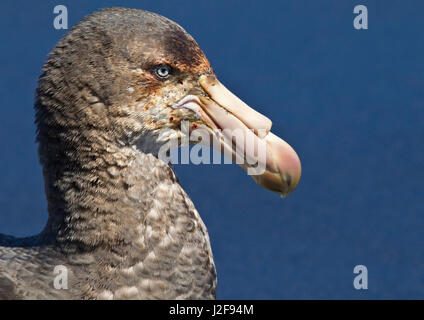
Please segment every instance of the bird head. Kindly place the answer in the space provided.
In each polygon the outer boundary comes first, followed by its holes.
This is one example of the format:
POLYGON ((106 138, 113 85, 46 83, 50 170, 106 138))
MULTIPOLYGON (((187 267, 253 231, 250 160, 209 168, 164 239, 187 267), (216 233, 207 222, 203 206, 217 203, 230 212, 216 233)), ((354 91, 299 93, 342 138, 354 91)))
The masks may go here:
MULTIPOLYGON (((271 120, 250 107, 224 86, 217 78, 204 54, 192 37, 176 23, 156 14, 136 9, 110 8, 87 16, 62 39, 51 53, 41 77, 37 95, 37 119, 40 141, 48 141, 56 145, 56 153, 64 155, 73 148, 82 149, 87 141, 91 143, 89 148, 115 150, 124 147, 133 147, 146 153, 158 155, 165 144, 172 140, 180 141, 197 130, 202 130, 210 139, 201 133, 202 141, 229 153, 233 158, 242 159, 237 162, 261 186, 284 195, 294 190, 298 183, 301 173, 300 161, 296 153, 285 141, 271 133, 271 120), (182 123, 188 124, 188 131, 182 130, 182 123)), ((48 143, 40 143, 41 156, 46 163, 51 155, 48 143)))

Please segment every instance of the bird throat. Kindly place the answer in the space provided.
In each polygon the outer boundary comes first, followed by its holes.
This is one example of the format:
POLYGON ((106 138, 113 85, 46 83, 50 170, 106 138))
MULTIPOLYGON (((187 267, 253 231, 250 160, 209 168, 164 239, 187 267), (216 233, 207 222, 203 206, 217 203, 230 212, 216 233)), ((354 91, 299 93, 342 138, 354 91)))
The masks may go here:
POLYGON ((86 161, 89 156, 78 155, 79 159, 84 159, 84 165, 68 166, 59 161, 44 169, 49 212, 49 220, 43 233, 46 239, 58 242, 65 250, 92 250, 98 247, 107 248, 132 245, 139 235, 141 226, 146 222, 145 216, 155 201, 161 200, 153 198, 158 183, 173 185, 176 181, 175 175, 169 167, 151 154, 146 154, 128 147, 101 152, 91 156, 92 161, 86 161))

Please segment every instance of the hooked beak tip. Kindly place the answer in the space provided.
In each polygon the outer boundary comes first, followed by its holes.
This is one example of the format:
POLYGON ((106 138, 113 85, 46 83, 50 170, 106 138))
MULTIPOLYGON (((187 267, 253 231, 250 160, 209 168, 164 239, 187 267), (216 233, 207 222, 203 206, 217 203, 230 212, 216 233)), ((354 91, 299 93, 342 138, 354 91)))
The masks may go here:
POLYGON ((297 186, 301 177, 301 163, 297 154, 291 146, 285 141, 271 133, 270 132, 266 138, 265 138, 269 152, 267 159, 267 169, 272 175, 266 175, 262 181, 262 186, 277 192, 285 196, 292 192, 297 186))

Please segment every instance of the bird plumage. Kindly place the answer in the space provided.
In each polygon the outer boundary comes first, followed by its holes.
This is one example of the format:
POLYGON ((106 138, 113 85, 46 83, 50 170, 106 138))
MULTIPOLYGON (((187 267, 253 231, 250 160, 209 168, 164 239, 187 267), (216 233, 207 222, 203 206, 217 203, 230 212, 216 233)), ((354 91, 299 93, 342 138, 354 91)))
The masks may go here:
POLYGON ((297 154, 287 143, 270 132, 272 122, 239 99, 218 81, 205 56, 192 37, 177 24, 159 15, 136 9, 110 8, 89 15, 69 31, 50 53, 39 79, 35 103, 38 149, 44 177, 49 216, 46 226, 38 236, 22 239, 0 235, 0 299, 214 299, 216 294, 216 272, 207 230, 192 202, 180 185, 173 171, 160 153, 170 148, 169 142, 187 140, 198 129, 202 129, 202 144, 211 136, 221 150, 229 151, 231 157, 244 160, 239 164, 261 186, 284 195, 294 190, 300 180, 301 166, 297 154), (66 286, 56 286, 61 272, 66 272, 66 286), (239 134, 234 140, 233 131, 239 134))
POLYGON ((40 159, 43 166, 49 213, 48 224, 39 236, 25 240, 0 235, 0 298, 57 299, 167 299, 182 298, 206 299, 215 297, 216 274, 207 231, 192 202, 183 190, 170 167, 153 155, 154 133, 160 120, 170 116, 151 101, 160 98, 159 82, 146 72, 160 48, 180 67, 181 73, 195 72, 200 66, 208 67, 207 61, 193 40, 181 27, 161 16, 140 10, 111 8, 90 15, 77 25, 62 39, 51 53, 40 77, 35 107, 40 159), (55 289, 53 285, 55 276, 54 269, 57 265, 66 266, 69 272, 69 289, 55 289), (128 91, 129 87, 137 88, 131 95, 128 91), (148 137, 153 140, 152 144, 145 143, 148 137), (151 105, 150 113, 145 111, 151 105))

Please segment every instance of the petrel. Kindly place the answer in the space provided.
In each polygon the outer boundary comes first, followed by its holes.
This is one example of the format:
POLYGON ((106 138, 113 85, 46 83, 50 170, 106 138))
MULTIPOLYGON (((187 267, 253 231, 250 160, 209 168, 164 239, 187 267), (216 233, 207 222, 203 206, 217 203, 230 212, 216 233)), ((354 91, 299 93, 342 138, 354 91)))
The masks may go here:
POLYGON ((220 148, 244 159, 239 165, 261 186, 285 196, 294 190, 300 180, 301 166, 297 153, 284 141, 270 132, 272 121, 250 107, 227 89, 217 78, 204 54, 192 37, 176 23, 157 14, 136 9, 108 8, 89 15, 70 30, 50 53, 39 78, 35 103, 38 149, 44 177, 49 216, 46 226, 39 235, 24 238, 0 235, 0 299, 213 299, 216 295, 216 272, 207 230, 192 202, 181 186, 170 165, 160 157, 161 149, 171 141, 179 141, 200 128, 216 140, 220 148), (249 148, 246 143, 227 136, 236 129, 257 147, 249 148), (249 173, 253 167, 248 159, 256 158, 265 170, 249 173), (188 131, 181 130, 183 123, 188 124, 188 131), (259 149, 265 150, 262 158, 258 157, 259 149))

